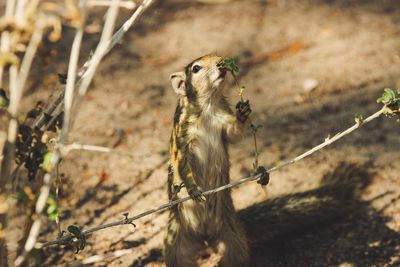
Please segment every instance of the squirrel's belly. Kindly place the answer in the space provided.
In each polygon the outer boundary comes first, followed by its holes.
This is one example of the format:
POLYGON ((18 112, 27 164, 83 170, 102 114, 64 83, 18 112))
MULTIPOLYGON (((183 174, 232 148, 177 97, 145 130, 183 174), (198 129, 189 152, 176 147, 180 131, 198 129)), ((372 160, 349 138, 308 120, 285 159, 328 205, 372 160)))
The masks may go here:
POLYGON ((197 137, 193 147, 194 156, 192 170, 197 184, 205 191, 227 183, 229 178, 229 161, 227 152, 221 136, 221 129, 205 129, 200 132, 197 137))

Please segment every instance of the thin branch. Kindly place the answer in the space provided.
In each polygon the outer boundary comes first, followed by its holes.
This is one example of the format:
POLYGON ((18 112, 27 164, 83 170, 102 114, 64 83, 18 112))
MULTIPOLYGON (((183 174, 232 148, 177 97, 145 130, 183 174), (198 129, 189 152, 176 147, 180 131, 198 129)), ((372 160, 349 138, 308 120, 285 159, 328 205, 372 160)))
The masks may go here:
POLYGON ((100 255, 95 255, 87 258, 82 261, 82 264, 92 264, 97 262, 102 261, 109 258, 115 258, 120 257, 131 253, 134 251, 131 249, 124 249, 122 250, 117 250, 113 252, 100 255))
POLYGON ((44 24, 39 20, 35 26, 35 29, 32 35, 22 62, 19 73, 16 66, 12 65, 10 68, 10 104, 8 110, 11 116, 10 123, 9 121, 8 137, 6 145, 4 149, 6 153, 1 170, 1 178, 6 185, 9 181, 11 166, 14 156, 14 149, 18 126, 17 118, 19 106, 23 92, 24 86, 26 82, 36 50, 42 38, 44 24))
MULTIPOLYGON (((82 260, 78 260, 70 262, 68 262, 68 266, 80 266, 84 265, 93 264, 97 262, 103 261, 107 259, 118 258, 129 254, 134 253, 134 249, 120 249, 122 250, 117 250, 109 253, 94 255, 82 260)), ((61 264, 56 266, 54 267, 65 267, 65 264, 61 264)))
MULTIPOLYGON (((66 141, 69 130, 70 129, 71 111, 73 100, 75 85, 77 69, 81 45, 84 31, 84 27, 86 14, 86 0, 79 2, 79 8, 82 19, 80 26, 77 28, 75 36, 72 45, 68 67, 67 77, 64 100, 64 115, 63 124, 59 138, 59 142, 62 144, 66 141)), ((56 150, 55 153, 56 153, 55 172, 56 176, 55 183, 55 191, 56 195, 55 200, 59 205, 59 188, 61 181, 59 174, 59 165, 60 151, 56 150)), ((57 213, 55 220, 57 227, 59 236, 61 236, 61 226, 59 216, 57 213)))
MULTIPOLYGON (((74 78, 69 77, 70 84, 66 89, 64 97, 67 103, 66 108, 68 110, 67 123, 68 128, 63 129, 60 139, 61 146, 66 139, 68 134, 70 120, 71 111, 76 114, 75 110, 79 107, 79 99, 85 94, 90 83, 94 75, 96 69, 99 63, 104 56, 109 51, 111 42, 111 37, 118 11, 118 6, 119 0, 116 0, 108 10, 104 28, 102 34, 101 39, 93 56, 87 65, 84 73, 83 73, 79 82, 78 97, 74 106, 72 108, 73 88, 74 88, 73 84, 74 78)), ((27 240, 25 244, 24 251, 15 261, 15 266, 20 266, 25 260, 30 250, 33 248, 40 230, 41 220, 41 215, 50 191, 50 179, 61 157, 61 151, 56 149, 54 155, 52 162, 53 169, 52 174, 47 173, 44 178, 44 183, 41 189, 36 208, 36 214, 37 216, 32 226, 27 240), (43 198, 46 201, 41 206, 43 198)), ((128 21, 131 23, 129 27, 122 27, 126 32, 140 14, 144 11, 143 5, 147 3, 148 6, 153 0, 145 0, 139 8, 142 9, 136 11, 132 17, 128 21)), ((72 52, 76 54, 79 49, 79 44, 81 41, 81 36, 78 35, 75 47, 72 52)), ((71 55, 71 60, 72 64, 77 64, 75 62, 77 55, 71 55)), ((69 70, 75 78, 75 70, 73 65, 69 70)), ((117 38, 123 38, 121 34, 117 38)), ((54 107, 55 110, 58 107, 54 107)))
POLYGON ((73 143, 71 144, 62 146, 60 149, 62 153, 63 156, 65 156, 71 152, 76 150, 81 151, 89 151, 94 152, 115 154, 128 157, 131 158, 139 158, 148 157, 152 155, 150 154, 145 154, 140 156, 139 157, 137 153, 135 153, 120 151, 116 149, 107 147, 92 145, 73 143))
POLYGON ((20 254, 14 262, 15 266, 19 266, 25 262, 26 258, 31 250, 33 249, 40 231, 41 223, 41 215, 46 204, 50 192, 50 188, 51 174, 47 172, 44 177, 44 184, 41 189, 38 199, 36 203, 35 212, 37 216, 31 227, 29 234, 24 246, 24 250, 21 255, 20 254))
MULTIPOLYGON (((119 1, 114 1, 108 12, 100 43, 94 57, 86 64, 83 67, 84 71, 79 82, 79 91, 81 96, 85 93, 92 79, 97 66, 100 61, 117 42, 121 39, 123 35, 133 24, 136 20, 152 2, 152 0, 145 0, 132 16, 112 38, 116 39, 110 39, 117 15, 119 1), (115 44, 111 41, 116 40, 115 44)), ((30 231, 27 241, 25 245, 23 254, 19 256, 15 262, 16 267, 20 265, 25 261, 27 255, 35 243, 39 233, 41 221, 40 220, 43 209, 39 204, 36 209, 37 216, 30 231)), ((67 109, 71 107, 73 86, 68 86, 68 93, 62 92, 51 106, 39 118, 35 123, 33 127, 42 127, 46 122, 46 117, 56 110, 66 97, 67 101, 67 109)), ((45 182, 42 187, 39 197, 38 204, 40 199, 47 199, 50 189, 51 184, 50 183, 51 174, 47 173, 44 178, 45 182)), ((52 163, 53 167, 57 165, 61 156, 60 152, 56 150, 52 163)), ((61 142, 64 142, 67 137, 69 127, 64 130, 61 142)), ((73 69, 69 69, 70 72, 74 73, 73 69)), ((81 41, 77 37, 77 43, 81 41)), ((69 115, 68 123, 70 120, 70 112, 69 115)), ((72 77, 69 82, 73 81, 72 77)), ((76 51, 76 47, 73 51, 76 51)))
MULTIPOLYGON (((292 164, 309 156, 349 134, 358 129, 365 124, 379 117, 387 111, 387 106, 384 106, 383 108, 371 115, 360 123, 357 123, 351 127, 342 132, 337 134, 332 138, 327 138, 324 142, 317 146, 294 158, 267 170, 268 174, 292 164)), ((162 205, 148 210, 131 217, 126 216, 125 219, 105 224, 82 231, 82 234, 88 235, 100 230, 120 225, 133 224, 133 221, 146 216, 172 207, 180 203, 193 199, 189 196, 183 198, 168 202, 162 205)), ((203 192, 204 196, 212 194, 235 187, 247 182, 259 179, 264 174, 260 173, 258 174, 254 174, 230 183, 220 187, 203 192)), ((57 244, 65 244, 73 241, 74 237, 69 234, 65 236, 57 239, 56 240, 43 243, 37 245, 39 248, 57 244)))
MULTIPOLYGON (((11 116, 8 132, 8 137, 5 149, 6 153, 4 161, 2 164, 2 178, 6 184, 6 191, 9 186, 10 168, 12 161, 14 158, 15 141, 17 136, 18 124, 17 117, 19 105, 22 97, 24 87, 38 46, 42 39, 44 23, 39 19, 36 24, 23 59, 19 73, 14 65, 10 69, 10 103, 9 112, 11 116)), ((17 258, 16 263, 17 267, 19 265, 24 261, 27 254, 33 247, 37 239, 32 240, 32 236, 36 230, 39 231, 40 224, 40 220, 36 220, 32 226, 28 239, 26 243, 24 252, 21 256, 17 258), (17 262, 22 261, 18 265, 17 262)), ((25 5, 25 1, 18 1, 20 10, 25 5)), ((36 211, 42 210, 44 206, 40 206, 36 206, 36 211)), ((18 12, 18 4, 17 6, 17 14, 18 12)), ((45 199, 47 201, 47 195, 45 199)))
MULTIPOLYGON (((4 131, 0 131, 0 151, 3 151, 3 148, 7 139, 7 136, 5 132, 4 131)), ((0 155, 0 165, 1 167, 1 162, 4 156, 1 153, 0 155)))
POLYGON ((355 130, 359 128, 364 124, 369 122, 377 118, 386 112, 387 108, 386 106, 380 110, 367 118, 361 123, 357 123, 343 132, 337 134, 331 138, 329 137, 325 139, 325 142, 302 154, 292 160, 290 164, 294 163, 310 155, 323 148, 340 139, 344 136, 349 134, 355 130))
MULTIPOLYGON (((35 26, 35 29, 33 33, 24 56, 19 73, 18 80, 17 94, 16 99, 18 104, 19 104, 27 78, 29 74, 33 59, 36 53, 37 48, 42 39, 44 25, 40 18, 35 26)), ((10 109, 10 113, 13 114, 11 110, 10 109)))
POLYGON ((132 27, 137 20, 147 9, 154 1, 152 0, 143 0, 143 1, 139 7, 138 7, 134 13, 122 26, 112 37, 107 49, 105 53, 107 54, 122 38, 127 31, 132 27))
MULTIPOLYGON (((0 174, 0 191, 4 192, 8 191, 10 184, 9 184, 11 169, 12 162, 14 158, 15 154, 15 143, 18 127, 17 114, 10 113, 11 117, 9 121, 8 129, 7 134, 7 140, 4 147, 3 152, 4 157, 0 169, 1 173, 0 174)), ((9 81, 10 79, 9 85, 10 89, 10 103, 9 110, 16 110, 15 108, 11 109, 11 106, 16 106, 15 101, 15 97, 11 97, 11 95, 15 96, 15 91, 17 90, 18 70, 17 66, 11 65, 9 71, 9 81)))
MULTIPOLYGON (((61 177, 59 171, 59 163, 56 167, 56 171, 55 188, 55 199, 57 203, 58 208, 59 206, 59 189, 61 182, 61 177)), ((61 224, 59 214, 59 212, 57 212, 55 219, 56 224, 58 232, 58 236, 62 236, 61 224)))
MULTIPOLYGON (((70 121, 71 115, 71 111, 73 100, 75 84, 76 75, 77 71, 77 66, 83 34, 84 33, 83 28, 84 22, 82 22, 82 25, 78 28, 72 44, 70 59, 68 67, 67 79, 65 91, 64 102, 64 117, 62 130, 60 136, 60 143, 64 143, 66 139, 69 128, 70 121)), ((82 7, 82 12, 84 12, 82 7)))
MULTIPOLYGON (((10 67, 10 89, 15 88, 10 92, 11 101, 9 109, 10 113, 13 117, 10 122, 8 140, 5 151, 9 151, 3 163, 2 173, 2 177, 6 182, 10 172, 10 165, 14 155, 13 151, 17 129, 16 115, 23 88, 29 73, 30 68, 37 46, 41 40, 43 27, 36 27, 29 44, 22 63, 19 76, 16 67, 10 67)), ((110 39, 117 15, 118 5, 118 1, 113 1, 113 5, 110 7, 103 32, 102 38, 96 51, 95 56, 90 60, 91 64, 86 65, 86 69, 82 76, 79 91, 81 96, 85 93, 92 79, 97 66, 100 61, 117 42, 112 43, 110 39)), ((41 222, 40 218, 50 191, 50 186, 51 174, 47 173, 44 177, 44 184, 41 188, 41 192, 36 207, 36 218, 30 230, 29 235, 24 247, 24 252, 16 259, 15 264, 17 266, 21 265, 25 260, 27 255, 34 245, 38 236, 41 222)), ((69 126, 71 110, 73 86, 75 75, 69 75, 69 84, 67 94, 63 92, 56 101, 57 104, 51 106, 48 111, 54 112, 65 97, 67 104, 68 113, 67 125, 69 126)), ((140 7, 128 21, 129 27, 125 27, 127 23, 124 24, 122 33, 125 33, 133 23, 143 12, 152 1, 145 0, 140 7)), ((24 24, 24 18, 20 12, 26 4, 26 0, 19 0, 17 3, 17 13, 19 14, 17 24, 24 24)), ((72 67, 68 70, 70 74, 76 72, 76 68, 74 62, 77 58, 77 54, 71 56, 72 67)), ((34 127, 41 126, 46 123, 46 116, 42 115, 35 123, 34 127)), ((66 127, 61 137, 61 144, 66 139, 69 127, 66 127)), ((56 152, 53 161, 53 167, 59 162, 60 154, 56 152)), ((120 40, 123 35, 119 30, 116 35, 116 39, 120 40)), ((82 36, 78 36, 76 43, 78 48, 82 36)), ((7 1, 12 3, 12 0, 7 1)))
MULTIPOLYGON (((41 188, 35 210, 36 216, 29 233, 29 235, 25 244, 23 253, 15 259, 15 265, 19 266, 26 261, 25 260, 29 252, 33 249, 40 231, 42 213, 49 195, 51 184, 51 177, 54 173, 61 158, 61 153, 59 150, 55 150, 53 159, 52 160, 52 171, 50 173, 46 173, 44 177, 44 183, 41 188)), ((71 51, 70 61, 68 71, 69 76, 67 82, 67 86, 65 96, 65 109, 66 111, 65 116, 66 120, 61 131, 60 141, 61 145, 66 139, 68 135, 73 95, 76 73, 76 68, 79 55, 79 52, 83 34, 83 23, 79 29, 78 29, 73 43, 73 47, 71 51)), ((109 38, 111 34, 116 17, 118 6, 114 5, 109 8, 108 14, 100 43, 104 42, 103 38, 109 38)), ((81 3, 81 12, 84 12, 84 8, 86 5, 86 0, 82 0, 81 3)))
POLYGON ((19 26, 21 26, 26 23, 26 18, 24 14, 26 3, 27 5, 27 0, 18 0, 16 6, 15 14, 16 24, 19 26))
MULTIPOLYGON (((135 23, 140 17, 149 7, 155 0, 144 0, 141 4, 135 11, 132 15, 121 27, 116 33, 112 36, 107 48, 104 53, 103 57, 118 43, 120 42, 124 35, 135 23)), ((65 91, 63 90, 49 107, 49 108, 44 111, 34 123, 34 127, 41 128, 46 122, 46 117, 51 116, 51 115, 63 101, 64 97, 65 91)), ((85 76, 86 73, 91 64, 92 60, 88 59, 83 65, 79 72, 79 76, 81 77, 85 76)), ((79 84, 81 82, 82 78, 77 83, 79 84)))
MULTIPOLYGON (((0 51, 2 52, 6 52, 10 50, 10 38, 9 34, 11 34, 7 31, 3 31, 1 34, 0 51)), ((4 18, 7 20, 11 20, 12 19, 15 7, 15 1, 17 0, 7 0, 6 8, 5 10, 5 14, 4 18)), ((0 66, 0 88, 2 85, 4 68, 3 66, 0 66)))
MULTIPOLYGON (((90 0, 88 3, 89 8, 90 7, 95 6, 109 6, 113 5, 112 0, 90 0)), ((118 3, 118 7, 123 8, 130 10, 134 9, 136 6, 135 2, 129 0, 127 1, 120 1, 120 3, 118 3)))
POLYGON ((108 46, 113 31, 116 18, 118 14, 118 6, 119 0, 115 0, 112 5, 109 9, 107 13, 105 24, 103 30, 100 41, 96 49, 94 54, 89 62, 90 62, 86 72, 81 76, 82 78, 79 85, 78 96, 76 108, 77 109, 79 102, 79 97, 82 97, 86 92, 88 87, 92 80, 97 67, 100 62, 106 53, 105 52, 108 46))
MULTIPOLYGON (((14 146, 8 144, 8 138, 6 134, 4 134, 0 152, 1 157, 0 162, 0 197, 6 200, 6 194, 8 190, 9 184, 9 175, 11 166, 11 162, 14 157, 14 146), (8 146, 8 150, 4 149, 3 146, 8 146)), ((2 236, 0 239, 0 265, 9 266, 9 257, 8 249, 5 244, 6 242, 6 237, 2 236)), ((1 33, 0 48, 0 52, 6 52, 10 51, 10 35, 9 31, 4 31, 1 33)), ((4 19, 11 20, 13 16, 15 8, 16 0, 7 0, 4 19)), ((11 90, 16 90, 17 78, 17 73, 18 71, 16 66, 12 65, 10 68, 10 81, 9 85, 11 90)), ((7 213, 3 213, 5 214, 0 214, 0 222, 1 226, 0 231, 4 232, 7 228, 7 213)), ((0 66, 0 87, 2 87, 3 80, 4 66, 0 66)), ((17 125, 11 125, 16 123, 15 118, 13 118, 13 122, 9 122, 9 132, 15 131, 14 129, 17 125)))

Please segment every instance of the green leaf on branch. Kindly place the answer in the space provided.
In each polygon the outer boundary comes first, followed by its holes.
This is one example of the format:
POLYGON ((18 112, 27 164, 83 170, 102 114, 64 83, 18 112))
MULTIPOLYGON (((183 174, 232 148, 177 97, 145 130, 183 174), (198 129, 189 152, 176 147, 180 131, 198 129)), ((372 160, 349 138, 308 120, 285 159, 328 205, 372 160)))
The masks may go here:
POLYGON ((355 117, 355 122, 358 124, 362 124, 364 120, 363 116, 359 114, 356 114, 355 117))
POLYGON ((257 132, 258 130, 259 129, 263 127, 263 125, 259 124, 251 124, 250 126, 253 132, 257 132))
POLYGON ((29 197, 27 193, 23 190, 19 191, 18 191, 10 195, 11 198, 16 200, 18 202, 24 202, 29 200, 29 197))
POLYGON ((232 58, 226 58, 222 60, 218 65, 219 68, 224 69, 231 72, 234 76, 235 75, 238 73, 239 69, 234 59, 232 58))
POLYGON ((384 92, 381 97, 377 99, 378 104, 379 103, 383 103, 384 105, 391 106, 399 106, 400 104, 400 98, 399 93, 398 91, 398 96, 392 89, 388 88, 386 88, 385 87, 384 92))
POLYGON ((46 210, 47 218, 48 216, 49 220, 55 221, 59 214, 59 207, 57 202, 53 195, 50 195, 48 199, 47 200, 47 204, 48 206, 46 210))
POLYGON ((47 151, 44 155, 43 157, 43 161, 41 165, 40 165, 43 170, 49 173, 50 172, 51 172, 53 164, 54 153, 50 152, 47 151))
POLYGON ((3 108, 7 108, 9 104, 10 101, 6 94, 5 90, 4 90, 0 88, 0 109, 3 108))
POLYGON ((74 225, 69 225, 67 229, 69 233, 76 237, 80 236, 82 233, 79 227, 78 227, 74 225))

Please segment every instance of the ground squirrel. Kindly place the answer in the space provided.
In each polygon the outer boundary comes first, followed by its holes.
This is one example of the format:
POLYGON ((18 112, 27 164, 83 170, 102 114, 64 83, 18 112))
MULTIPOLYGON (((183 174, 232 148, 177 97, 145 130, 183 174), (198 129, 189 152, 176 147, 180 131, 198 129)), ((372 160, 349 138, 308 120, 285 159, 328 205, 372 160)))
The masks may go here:
POLYGON ((165 262, 168 267, 184 267, 197 266, 196 260, 199 255, 208 246, 221 253, 223 265, 228 267, 235 266, 247 266, 249 257, 247 240, 243 230, 236 216, 229 189, 209 196, 205 199, 201 191, 212 189, 229 183, 229 166, 228 143, 238 141, 242 136, 251 112, 249 102, 239 102, 236 106, 236 115, 231 109, 222 89, 226 74, 226 70, 219 68, 218 64, 223 60, 220 56, 208 55, 195 60, 185 67, 184 71, 171 74, 170 78, 173 88, 180 98, 176 108, 170 145, 170 161, 168 183, 168 194, 170 200, 178 199, 188 194, 195 200, 182 203, 171 209, 164 245, 165 262))

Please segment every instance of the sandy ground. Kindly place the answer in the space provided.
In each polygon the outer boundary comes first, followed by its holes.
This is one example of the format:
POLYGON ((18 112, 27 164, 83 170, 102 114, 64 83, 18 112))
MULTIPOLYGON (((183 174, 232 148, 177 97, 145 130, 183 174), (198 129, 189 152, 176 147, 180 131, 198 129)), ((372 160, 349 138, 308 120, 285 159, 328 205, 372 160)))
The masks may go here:
MULTIPOLYGON (((167 154, 172 118, 177 98, 169 84, 168 76, 199 56, 210 53, 236 57, 241 68, 240 80, 246 87, 244 96, 250 100, 254 113, 252 119, 265 125, 258 133, 261 150, 260 163, 268 167, 295 156, 323 141, 326 137, 353 125, 355 113, 366 116, 380 108, 376 101, 385 86, 394 88, 400 83, 400 7, 396 0, 369 1, 336 1, 332 0, 276 1, 256 0, 234 1, 224 4, 202 4, 195 1, 164 0, 155 5, 147 12, 139 25, 104 60, 80 109, 70 142, 115 147, 119 151, 134 153, 136 157, 86 152, 72 152, 60 168, 64 175, 61 196, 61 216, 63 228, 72 223, 82 226, 94 226, 123 218, 122 213, 128 211, 132 215, 166 202, 167 154), (317 80, 318 86, 309 92, 302 85, 310 79, 317 80)), ((279 200, 283 195, 309 191, 319 187, 324 177, 333 176, 337 178, 357 176, 363 183, 362 191, 349 204, 352 208, 345 215, 320 224, 312 224, 258 246, 252 246, 252 266, 400 266, 400 186, 399 167, 400 153, 399 125, 389 118, 381 118, 319 153, 272 175, 270 184, 264 189, 254 182, 233 190, 234 205, 239 210, 273 198, 279 200)), ((162 266, 162 239, 167 216, 166 212, 146 217, 136 222, 137 227, 123 226, 99 232, 90 237, 84 251, 74 255, 74 249, 53 247, 45 251, 46 261, 44 266, 53 266, 81 260, 90 256, 125 249, 133 249, 130 254, 100 262, 94 266, 162 266)), ((51 65, 39 62, 23 105, 27 108, 40 99, 45 100, 50 89, 39 89, 37 82, 44 78, 51 89, 56 72, 64 72, 73 31, 67 31, 64 42, 53 45, 58 52, 51 65)), ((250 173, 253 159, 253 142, 250 132, 243 141, 230 147, 232 180, 244 177, 250 173)), ((94 34, 85 36, 84 56, 92 48, 100 36, 94 34)), ((55 227, 49 222, 41 240, 56 238, 55 227)), ((233 89, 230 99, 233 105, 239 100, 233 89)), ((262 224, 253 226, 261 228, 260 235, 271 226, 262 224)), ((330 211, 329 207, 320 206, 317 211, 322 214, 330 211)), ((130 14, 123 12, 119 20, 120 24, 130 14)), ((212 260, 204 260, 204 266, 212 266, 212 260)), ((299 222, 285 217, 293 226, 299 222)), ((306 219, 312 222, 314 215, 306 219)))

